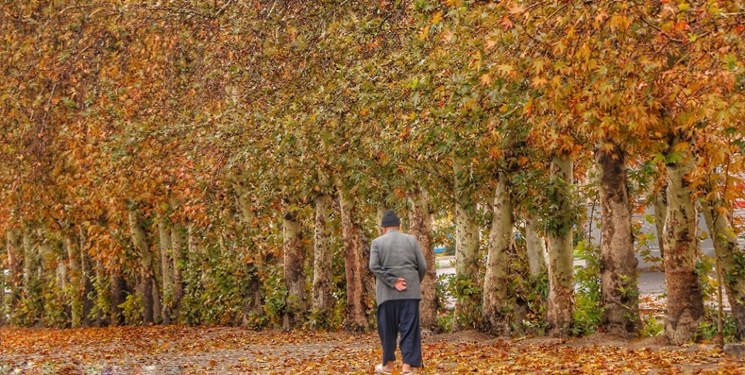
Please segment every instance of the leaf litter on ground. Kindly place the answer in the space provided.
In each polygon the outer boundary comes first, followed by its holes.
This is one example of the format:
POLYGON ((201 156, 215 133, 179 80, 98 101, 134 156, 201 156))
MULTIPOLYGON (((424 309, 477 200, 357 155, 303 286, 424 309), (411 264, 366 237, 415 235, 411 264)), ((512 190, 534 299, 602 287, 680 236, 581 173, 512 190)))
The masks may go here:
MULTIPOLYGON (((0 373, 5 374, 320 374, 369 374, 382 356, 375 333, 359 334, 345 332, 279 331, 253 331, 239 328, 219 327, 146 326, 72 329, 36 329, 0 328, 0 373)), ((560 339, 543 337, 523 338, 498 338, 472 331, 427 336, 423 341, 424 367, 419 374, 455 374, 470 373, 505 374, 745 374, 745 361, 726 355, 712 345, 692 345, 684 347, 664 346, 658 338, 629 340, 603 334, 574 339, 560 339)))

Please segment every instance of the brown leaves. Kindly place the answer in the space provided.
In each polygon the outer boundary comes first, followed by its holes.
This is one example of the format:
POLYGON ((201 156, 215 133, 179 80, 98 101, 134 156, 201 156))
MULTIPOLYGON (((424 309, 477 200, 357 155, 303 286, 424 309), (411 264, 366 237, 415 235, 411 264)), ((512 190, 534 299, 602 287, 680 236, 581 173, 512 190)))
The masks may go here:
MULTIPOLYGON (((165 327, 139 327, 96 329, 56 330, 0 329, 0 372, 18 371, 31 374, 47 372, 60 373, 168 373, 201 374, 208 373, 237 374, 241 373, 294 374, 336 373, 355 374, 369 373, 380 358, 379 342, 375 334, 358 335, 341 332, 257 332, 236 328, 199 328, 169 326, 165 327)), ((660 346, 650 342, 624 341, 608 336, 598 335, 576 340, 540 338, 528 339, 495 339, 470 331, 432 336, 423 342, 424 369, 419 373, 428 374, 459 373, 571 373, 604 374, 627 373, 708 373, 737 374, 745 368, 713 347, 701 346, 682 349, 660 346)))

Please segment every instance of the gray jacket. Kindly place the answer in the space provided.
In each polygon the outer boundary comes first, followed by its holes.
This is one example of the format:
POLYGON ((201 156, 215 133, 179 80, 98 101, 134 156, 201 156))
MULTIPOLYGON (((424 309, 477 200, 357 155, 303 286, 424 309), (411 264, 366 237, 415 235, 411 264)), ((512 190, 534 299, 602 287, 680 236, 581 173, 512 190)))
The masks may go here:
POLYGON ((369 269, 376 275, 376 300, 378 306, 389 300, 412 299, 422 300, 420 283, 423 279, 426 271, 426 264, 419 244, 414 236, 394 230, 372 241, 369 265, 369 269), (406 281, 407 289, 400 292, 394 288, 395 280, 402 276, 406 281))

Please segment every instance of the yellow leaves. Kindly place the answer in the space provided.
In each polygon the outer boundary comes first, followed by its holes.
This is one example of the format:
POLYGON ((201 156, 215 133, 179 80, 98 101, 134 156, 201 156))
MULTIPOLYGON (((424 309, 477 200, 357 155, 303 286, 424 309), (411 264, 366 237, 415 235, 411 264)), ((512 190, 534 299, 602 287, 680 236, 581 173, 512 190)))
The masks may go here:
POLYGON ((486 73, 487 74, 483 74, 480 78, 480 81, 482 85, 487 86, 491 85, 492 81, 492 78, 490 74, 486 73))
POLYGON ((588 42, 584 42, 580 47, 577 52, 577 56, 579 59, 587 61, 590 58, 591 54, 591 48, 588 42))
POLYGON ((593 25, 596 29, 600 28, 600 24, 601 24, 608 18, 608 14, 607 10, 603 9, 601 9, 601 11, 595 16, 593 25))
POLYGON ((499 64, 501 65, 497 65, 496 70, 502 76, 506 77, 511 76, 514 70, 514 67, 510 65, 506 64, 499 64))
POLYGON ((511 4, 509 8, 509 13, 514 15, 518 15, 524 13, 526 9, 522 4, 511 4))
POLYGON ((440 23, 443 17, 443 12, 441 11, 437 11, 434 15, 433 13, 430 23, 432 25, 436 25, 440 23))
POLYGON ((471 60, 469 63, 469 67, 475 70, 477 70, 481 69, 483 61, 483 56, 480 50, 471 55, 471 60))
POLYGON ((443 16, 443 12, 441 11, 436 11, 432 16, 429 23, 425 26, 422 29, 419 34, 419 39, 421 40, 425 40, 429 35, 432 27, 438 25, 442 20, 443 16))
POLYGON ((426 25, 420 32, 419 34, 419 38, 420 40, 424 40, 428 37, 430 30, 430 25, 426 25))
POLYGON ((535 76, 531 81, 531 86, 538 89, 539 88, 543 88, 541 87, 545 86, 548 81, 545 77, 539 76, 535 76))
MULTIPOLYGON (((22 366, 31 373, 44 372, 60 373, 64 368, 72 374, 100 368, 120 369, 125 372, 140 373, 179 368, 186 373, 282 373, 305 374, 330 373, 369 373, 382 355, 376 333, 356 334, 340 332, 313 332, 295 331, 288 333, 273 331, 256 332, 240 328, 158 326, 152 327, 116 327, 101 329, 50 330, 2 329, 3 345, 0 352, 7 360, 4 365, 7 370, 22 366), (126 371, 118 366, 127 363, 126 371), (27 361, 30 356, 36 358, 33 362, 27 361)), ((661 346, 643 346, 640 342, 622 341, 599 334, 569 341, 546 338, 531 338, 516 340, 496 339, 472 330, 433 336, 423 341, 422 354, 426 366, 423 373, 504 373, 509 374, 552 373, 688 373, 691 368, 704 373, 740 373, 736 366, 740 364, 717 349, 712 350, 702 346, 679 349, 661 346)))
POLYGON ((514 25, 513 24, 509 17, 506 15, 504 15, 500 21, 499 24, 506 30, 512 29, 514 25))
POLYGON ((681 153, 685 153, 686 151, 690 149, 691 146, 689 142, 678 142, 673 148, 673 152, 681 153))
POLYGON ((619 14, 615 14, 610 18, 609 25, 611 30, 615 32, 620 30, 625 32, 629 28, 633 21, 632 19, 623 15, 619 14))

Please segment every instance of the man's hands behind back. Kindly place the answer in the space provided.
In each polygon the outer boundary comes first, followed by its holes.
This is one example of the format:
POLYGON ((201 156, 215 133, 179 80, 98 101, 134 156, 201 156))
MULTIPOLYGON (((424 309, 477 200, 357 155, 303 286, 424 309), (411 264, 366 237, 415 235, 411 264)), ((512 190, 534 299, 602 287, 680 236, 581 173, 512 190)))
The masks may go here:
POLYGON ((407 289, 406 280, 403 278, 398 278, 395 283, 394 285, 395 289, 399 291, 403 291, 407 289))

